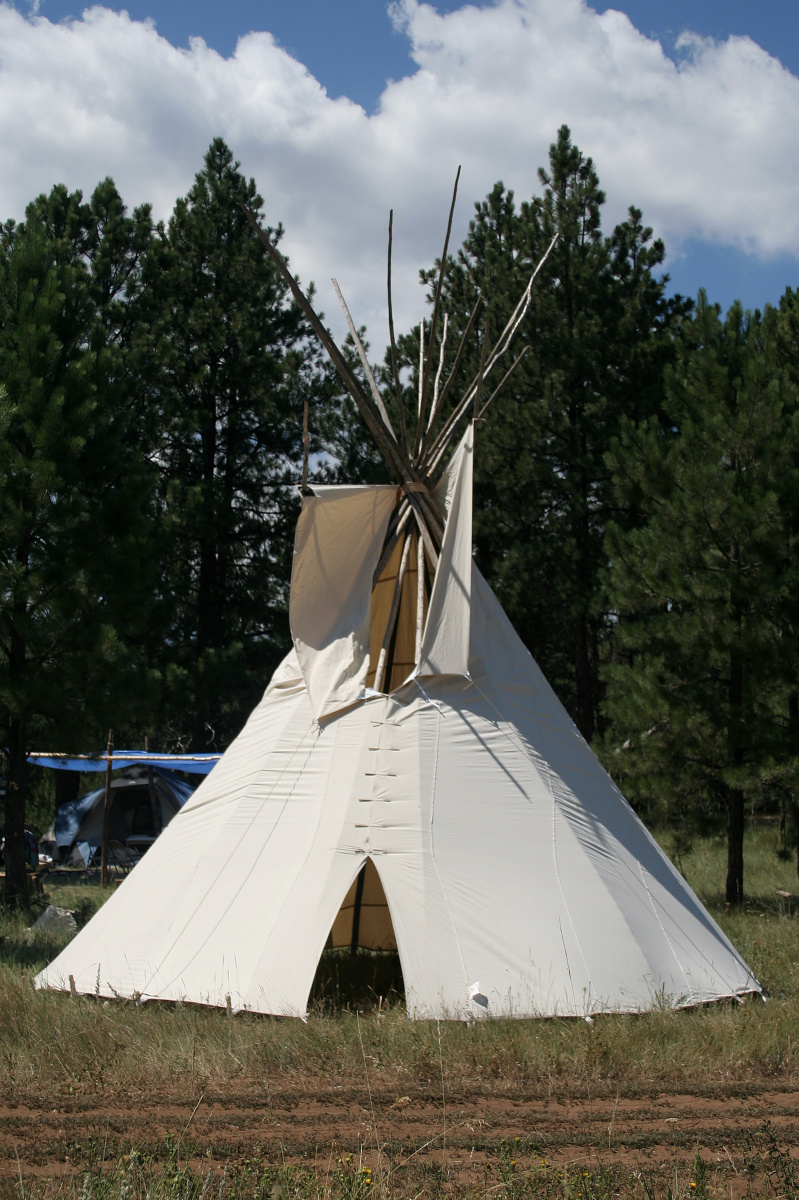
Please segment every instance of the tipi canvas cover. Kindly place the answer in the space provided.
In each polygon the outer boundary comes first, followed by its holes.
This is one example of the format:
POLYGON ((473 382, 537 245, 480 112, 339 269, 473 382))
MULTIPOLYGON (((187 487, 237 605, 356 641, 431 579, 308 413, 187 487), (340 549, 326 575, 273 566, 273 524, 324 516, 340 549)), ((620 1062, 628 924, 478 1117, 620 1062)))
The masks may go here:
MULTIPOLYGON (((302 1015, 325 942, 398 948, 411 1017, 580 1015, 694 1004, 761 990, 749 969, 640 822, 573 725, 471 560, 471 426, 433 497, 447 519, 420 640, 414 648, 413 567, 417 542, 403 555, 408 575, 396 621, 392 674, 383 691, 373 689, 380 647, 380 585, 372 586, 398 496, 397 487, 319 488, 305 498, 296 536, 291 605, 294 644, 239 737, 117 892, 36 981, 38 985, 93 993, 190 1001, 275 1014, 302 1015)), ((388 586, 401 576, 399 541, 379 579, 388 586)))

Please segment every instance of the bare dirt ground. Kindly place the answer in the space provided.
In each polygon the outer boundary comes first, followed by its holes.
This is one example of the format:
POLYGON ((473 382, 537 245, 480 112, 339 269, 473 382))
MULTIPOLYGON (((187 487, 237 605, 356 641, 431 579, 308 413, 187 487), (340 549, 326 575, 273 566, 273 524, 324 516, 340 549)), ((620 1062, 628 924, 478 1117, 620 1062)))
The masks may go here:
POLYGON ((760 1091, 755 1094, 655 1094, 633 1098, 606 1096, 597 1099, 533 1098, 518 1092, 483 1087, 442 1095, 433 1088, 402 1096, 382 1088, 309 1087, 306 1080, 291 1088, 283 1078, 278 1084, 243 1080, 218 1092, 209 1087, 192 1095, 171 1093, 166 1086, 155 1094, 43 1095, 0 1099, 0 1176, 70 1173, 101 1158, 106 1162, 135 1148, 157 1160, 182 1143, 184 1155, 207 1167, 255 1161, 315 1165, 323 1172, 340 1157, 352 1154, 361 1162, 374 1163, 380 1154, 396 1163, 429 1159, 461 1174, 491 1159, 518 1155, 525 1163, 614 1165, 654 1169, 667 1164, 690 1163, 698 1147, 707 1161, 727 1165, 732 1194, 744 1194, 744 1164, 764 1136, 777 1139, 790 1159, 799 1156, 799 1092, 760 1091), (732 1186, 741 1174, 741 1187, 732 1186))

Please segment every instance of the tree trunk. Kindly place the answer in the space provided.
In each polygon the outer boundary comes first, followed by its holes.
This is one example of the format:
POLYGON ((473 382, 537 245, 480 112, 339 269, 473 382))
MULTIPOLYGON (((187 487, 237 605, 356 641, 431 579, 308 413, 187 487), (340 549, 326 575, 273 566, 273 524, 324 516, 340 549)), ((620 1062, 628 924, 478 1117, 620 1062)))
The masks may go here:
MULTIPOLYGON (((741 905, 744 898, 743 865, 744 815, 744 796, 741 788, 731 787, 727 789, 728 825, 728 863, 726 885, 726 899, 729 904, 741 905)), ((729 748, 729 762, 732 767, 739 767, 743 760, 741 745, 741 733, 743 697, 743 663, 740 648, 740 615, 737 621, 738 639, 730 651, 729 710, 728 744, 729 748)), ((734 561, 737 561, 737 547, 734 543, 734 561)))
MULTIPOLYGON (((576 551, 575 561, 577 586, 580 590, 579 609, 574 621, 574 634, 576 701, 576 724, 589 745, 596 731, 598 683, 590 606, 590 581, 593 576, 591 561, 591 534, 588 498, 591 487, 582 471, 578 499, 572 525, 576 551)), ((582 432, 580 448, 581 459, 586 455, 585 436, 582 432)))
MULTIPOLYGON (((147 768, 148 788, 153 829, 153 835, 156 839, 162 830, 160 807, 155 787, 154 778, 154 774, 152 766, 148 764, 147 768)), ((149 752, 149 739, 145 736, 145 751, 149 752)))
MULTIPOLYGON (((204 427, 201 432, 202 466, 202 524, 198 545, 198 572, 196 662, 199 666, 206 651, 217 648, 216 619, 218 588, 217 508, 216 501, 217 437, 217 406, 211 383, 211 393, 206 399, 207 410, 204 427)), ((195 710, 192 716, 192 748, 200 750, 207 748, 209 730, 213 731, 215 720, 213 683, 208 677, 206 664, 206 671, 200 671, 196 677, 195 710)))
MULTIPOLYGON (((791 752, 795 754, 799 745, 799 693, 792 691, 788 696, 789 730, 791 752)), ((790 833, 795 842, 797 876, 799 876, 799 808, 795 791, 792 789, 786 804, 790 812, 790 833)), ((789 844, 788 828, 786 828, 784 843, 786 850, 789 844)))
POLYGON ((575 619, 575 671, 577 710, 577 724, 584 738, 589 744, 595 732, 594 681, 590 649, 590 634, 588 618, 582 614, 575 619))
POLYGON ((101 858, 101 873, 100 882, 102 887, 108 887, 108 848, 110 825, 110 813, 112 800, 111 789, 113 762, 113 731, 109 730, 107 743, 105 789, 104 795, 101 858))
POLYGON ((25 817, 26 736, 24 721, 12 720, 9 724, 9 776, 4 803, 5 841, 4 857, 5 861, 5 902, 10 907, 17 907, 26 901, 28 892, 24 837, 25 817))
POLYGON ((743 853, 744 827, 744 794, 739 788, 730 788, 727 797, 728 819, 728 862, 726 882, 726 901, 730 904, 742 904, 744 897, 744 876, 743 853))
POLYGON ((80 771, 60 770, 55 771, 55 813, 62 806, 73 801, 78 798, 80 779, 80 771))

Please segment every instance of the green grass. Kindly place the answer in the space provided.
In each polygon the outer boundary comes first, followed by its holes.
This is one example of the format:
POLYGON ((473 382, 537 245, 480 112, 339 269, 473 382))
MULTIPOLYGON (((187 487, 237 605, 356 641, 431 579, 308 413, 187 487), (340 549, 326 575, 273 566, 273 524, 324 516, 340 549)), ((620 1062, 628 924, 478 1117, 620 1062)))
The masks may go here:
POLYGON ((99 1157, 69 1177, 39 1177, 0 1182, 0 1197, 16 1200, 412 1200, 452 1197, 458 1200, 498 1197, 511 1200, 695 1200, 735 1196, 799 1200, 799 1169, 784 1144, 769 1130, 762 1131, 723 1163, 706 1158, 698 1148, 683 1161, 654 1164, 642 1161, 634 1166, 602 1161, 601 1155, 552 1163, 520 1138, 500 1141, 491 1157, 471 1162, 414 1161, 413 1155, 384 1153, 330 1154, 326 1160, 289 1164, 266 1160, 257 1154, 242 1162, 224 1164, 224 1168, 200 1165, 180 1139, 169 1138, 161 1156, 153 1157, 134 1151, 111 1162, 99 1157))
MULTIPOLYGON (((341 1087, 362 1094, 367 1076, 374 1095, 440 1096, 443 1084, 453 1104, 460 1095, 557 1098, 648 1097, 667 1092, 720 1097, 757 1091, 799 1089, 799 917, 782 914, 774 890, 796 888, 793 864, 778 859, 776 830, 766 824, 747 834, 746 877, 749 899, 740 911, 728 912, 722 896, 726 847, 722 838, 699 840, 679 866, 768 991, 770 1002, 723 1003, 696 1010, 596 1018, 591 1026, 579 1020, 452 1022, 411 1022, 406 1019, 392 963, 359 956, 352 974, 346 956, 328 956, 319 972, 308 1023, 240 1014, 230 1021, 223 1012, 194 1006, 109 1002, 32 990, 32 975, 64 945, 64 940, 30 933, 31 918, 0 913, 0 1100, 76 1103, 120 1096, 241 1096, 268 1083, 285 1094, 313 1096, 341 1087)), ((510 1200, 682 1200, 687 1197, 768 1196, 799 1200, 799 1175, 788 1148, 767 1125, 739 1138, 728 1161, 692 1150, 690 1141, 673 1142, 675 1160, 655 1165, 642 1148, 641 1162, 605 1156, 596 1146, 590 1161, 549 1163, 533 1137, 499 1142, 486 1135, 477 1158, 458 1167, 398 1146, 351 1155, 325 1148, 323 1160, 277 1161, 266 1153, 213 1168, 175 1141, 149 1153, 86 1148, 70 1175, 0 1176, 0 1200, 181 1200, 400 1200, 425 1197, 506 1197, 510 1200)), ((48 899, 85 917, 106 898, 96 885, 51 882, 48 899)))
MULTIPOLYGON (((779 835, 776 823, 767 822, 751 826, 745 836, 744 859, 745 890, 747 897, 744 912, 761 911, 779 913, 779 904, 774 891, 781 889, 792 893, 799 892, 799 881, 794 858, 781 858, 778 853, 779 835)), ((668 831, 662 831, 658 836, 661 845, 674 859, 685 879, 716 918, 725 912, 724 889, 727 850, 725 837, 721 835, 696 839, 690 852, 676 856, 672 854, 674 840, 668 831)))
MULTIPOLYGON (((433 1080, 440 1070, 438 1028, 434 1023, 408 1022, 388 969, 378 977, 373 959, 357 960, 360 976, 354 993, 341 983, 347 960, 325 966, 317 980, 316 998, 307 1024, 242 1014, 230 1022, 221 1011, 179 1005, 106 1003, 33 990, 31 980, 36 971, 59 950, 64 940, 28 933, 24 917, 4 916, 0 925, 0 1089, 43 1087, 99 1090, 109 1086, 144 1087, 168 1074, 177 1089, 188 1079, 222 1084, 233 1078, 268 1072, 310 1082, 325 1078, 360 1080, 364 1051, 379 1083, 407 1088, 433 1080)), ((799 956, 797 950, 798 919, 781 915, 774 888, 792 889, 791 866, 776 857, 776 832, 767 826, 747 835, 747 876, 752 898, 740 912, 727 913, 723 900, 724 841, 702 840, 682 864, 685 874, 770 994, 768 1005, 757 999, 687 1011, 657 1011, 642 1016, 599 1016, 591 1026, 572 1020, 478 1022, 475 1026, 442 1022, 440 1048, 447 1078, 454 1087, 491 1080, 535 1094, 634 1094, 662 1088, 713 1089, 799 1083, 799 956)), ((89 908, 104 898, 98 887, 53 883, 49 898, 59 906, 89 908)))

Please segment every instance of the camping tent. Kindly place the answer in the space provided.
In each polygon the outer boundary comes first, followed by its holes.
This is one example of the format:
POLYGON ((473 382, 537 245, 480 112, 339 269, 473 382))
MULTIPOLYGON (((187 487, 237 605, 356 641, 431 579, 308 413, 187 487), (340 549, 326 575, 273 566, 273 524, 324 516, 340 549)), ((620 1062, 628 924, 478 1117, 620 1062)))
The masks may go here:
MULTIPOLYGON (((127 860, 129 853, 136 854, 147 848, 168 824, 195 790, 172 771, 152 770, 153 789, 151 794, 147 768, 138 764, 121 770, 112 778, 109 823, 109 840, 112 846, 112 862, 121 855, 127 860)), ((59 807, 54 822, 40 840, 40 848, 56 861, 78 866, 88 865, 102 846, 105 790, 104 786, 59 807)))
MULTIPOLYGON (((370 378, 371 397, 359 386, 324 329, 318 331, 399 480, 399 486, 305 487, 296 536, 290 602, 293 645, 241 734, 118 891, 37 980, 38 986, 150 998, 183 1000, 274 1014, 303 1015, 324 944, 398 949, 410 1015, 420 1017, 580 1015, 694 1004, 761 990, 750 970, 635 815, 568 717, 471 559, 473 424, 469 424, 447 466, 445 455, 524 312, 525 298, 448 418, 440 410, 439 373, 428 401, 433 349, 420 367, 418 414, 404 414, 397 379, 399 438, 370 378)), ((276 251, 268 249, 313 321, 316 317, 276 251)))

